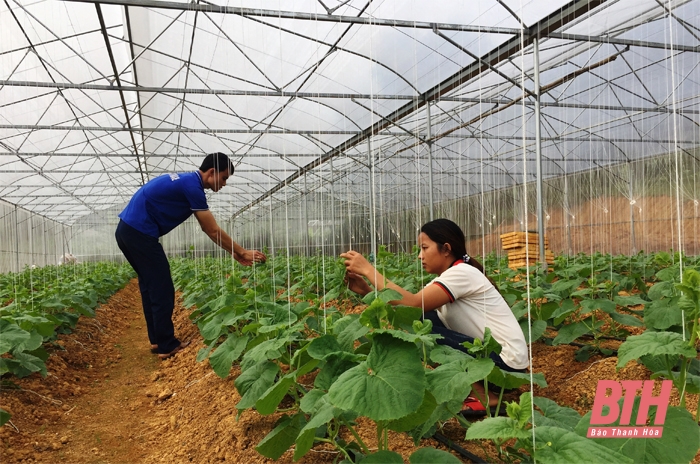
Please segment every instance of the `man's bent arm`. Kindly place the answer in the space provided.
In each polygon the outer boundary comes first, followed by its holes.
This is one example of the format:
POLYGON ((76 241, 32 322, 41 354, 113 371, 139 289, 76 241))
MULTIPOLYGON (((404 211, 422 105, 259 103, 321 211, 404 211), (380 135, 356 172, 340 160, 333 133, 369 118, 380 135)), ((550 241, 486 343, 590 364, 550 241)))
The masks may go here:
POLYGON ((204 211, 195 211, 194 213, 203 231, 208 235, 211 240, 229 253, 241 256, 246 250, 235 242, 232 239, 224 230, 219 227, 211 211, 208 210, 204 211))

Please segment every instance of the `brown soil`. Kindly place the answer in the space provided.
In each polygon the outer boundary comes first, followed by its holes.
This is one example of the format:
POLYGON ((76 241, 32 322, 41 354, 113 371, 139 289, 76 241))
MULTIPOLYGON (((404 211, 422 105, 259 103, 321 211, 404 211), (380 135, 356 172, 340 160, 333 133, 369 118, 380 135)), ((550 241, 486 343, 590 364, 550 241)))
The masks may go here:
MULTIPOLYGON (((73 334, 61 335, 47 364, 49 375, 45 378, 35 375, 14 381, 18 388, 3 388, 0 395, 0 407, 12 413, 11 422, 0 428, 0 462, 5 463, 206 463, 222 461, 242 463, 271 462, 254 451, 255 446, 272 428, 279 415, 263 416, 252 410, 245 411, 237 420, 235 405, 240 398, 233 385, 237 372, 235 368, 226 380, 216 376, 206 362, 196 363, 196 353, 203 345, 197 330, 179 301, 175 311, 176 332, 180 338, 192 340, 192 344, 172 359, 160 361, 149 350, 136 281, 132 282, 98 309, 95 319, 82 318, 73 334)), ((618 372, 615 368, 616 358, 594 358, 585 363, 574 361, 572 346, 549 347, 538 343, 533 346, 534 370, 544 374, 550 386, 545 389, 536 388, 535 394, 545 396, 583 412, 591 408, 597 379, 649 379, 649 371, 633 363, 618 372)), ((464 429, 453 420, 445 424, 444 433, 472 453, 490 461, 495 460, 496 453, 487 443, 463 442, 464 429)), ((407 458, 416 449, 408 435, 391 433, 389 440, 392 449, 407 458)), ((317 445, 300 463, 330 463, 338 456, 334 450, 317 445)), ((359 423, 359 432, 370 448, 376 446, 374 423, 365 419, 359 423)), ((434 439, 422 440, 420 445, 446 449, 434 439)), ((690 395, 687 408, 694 413, 698 397, 690 395)), ((287 452, 278 462, 292 462, 292 452, 287 452)))

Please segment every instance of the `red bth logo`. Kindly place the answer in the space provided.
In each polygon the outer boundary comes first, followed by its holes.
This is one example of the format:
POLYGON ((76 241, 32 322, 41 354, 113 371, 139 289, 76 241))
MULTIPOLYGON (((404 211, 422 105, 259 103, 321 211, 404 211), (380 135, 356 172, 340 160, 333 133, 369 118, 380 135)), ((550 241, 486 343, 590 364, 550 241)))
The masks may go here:
POLYGON ((661 390, 658 396, 653 396, 654 380, 628 380, 619 382, 611 380, 598 380, 590 424, 587 434, 588 438, 661 438, 672 387, 672 380, 665 380, 661 382, 661 390), (635 425, 630 426, 636 393, 636 391, 642 389, 635 425), (656 406, 656 413, 653 425, 647 425, 649 410, 650 406, 656 406), (619 418, 619 425, 612 427, 594 427, 598 425, 607 425, 616 422, 619 418), (603 410, 604 406, 609 406, 608 414, 604 415, 603 410), (624 400, 620 411, 619 401, 623 396, 624 388, 624 400))

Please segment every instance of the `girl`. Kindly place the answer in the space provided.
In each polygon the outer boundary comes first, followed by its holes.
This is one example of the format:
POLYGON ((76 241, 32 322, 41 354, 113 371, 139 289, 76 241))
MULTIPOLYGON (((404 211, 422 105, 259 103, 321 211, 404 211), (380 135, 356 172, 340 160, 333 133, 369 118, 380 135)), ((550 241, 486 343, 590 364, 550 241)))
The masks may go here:
MULTIPOLYGON (((339 256, 345 258, 346 280, 349 289, 361 295, 365 295, 373 290, 364 278, 379 291, 387 287, 399 292, 403 298, 391 303, 423 308, 425 318, 433 321, 433 332, 443 336, 438 342, 466 352, 461 343, 465 341, 473 342, 475 338, 483 339, 485 327, 489 327, 494 338, 503 347, 500 355, 492 353, 491 357, 501 369, 516 372, 523 372, 528 365, 528 351, 524 335, 511 310, 491 280, 485 276, 482 265, 466 253, 464 234, 458 225, 448 219, 438 219, 424 224, 418 237, 420 249, 419 259, 425 272, 439 275, 419 292, 414 294, 387 280, 359 253, 351 250, 339 256)), ((481 383, 474 383, 472 387, 472 395, 465 400, 463 413, 467 415, 485 415, 485 389, 481 383)), ((493 391, 488 391, 488 406, 495 406, 499 400, 493 391)))

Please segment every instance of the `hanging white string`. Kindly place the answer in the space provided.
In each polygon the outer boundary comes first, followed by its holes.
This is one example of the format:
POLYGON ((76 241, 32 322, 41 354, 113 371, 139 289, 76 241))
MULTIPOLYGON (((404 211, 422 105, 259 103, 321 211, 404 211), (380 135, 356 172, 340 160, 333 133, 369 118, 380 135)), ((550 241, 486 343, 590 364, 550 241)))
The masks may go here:
MULTIPOLYGON (((667 0, 667 10, 669 45, 668 58, 670 62, 671 71, 670 76, 671 83, 669 96, 672 110, 671 114, 673 131, 673 146, 675 165, 675 194, 678 246, 677 250, 679 257, 679 281, 682 280, 683 272, 683 219, 681 207, 681 190, 682 176, 680 175, 681 163, 678 141, 677 112, 676 90, 675 77, 674 24, 673 9, 672 0, 667 0)), ((686 340, 685 323, 685 311, 682 310, 682 316, 683 340, 686 340)))
MULTIPOLYGON (((522 138, 521 142, 523 157, 523 194, 524 204, 523 217, 525 233, 526 263, 526 290, 528 333, 529 378, 531 395, 534 395, 534 372, 532 354, 532 323, 531 300, 531 288, 529 264, 529 228, 528 224, 527 165, 526 122, 526 115, 525 98, 523 98, 520 105, 521 109, 522 138)), ((524 35, 526 30, 524 24, 521 19, 524 13, 522 0, 521 0, 519 13, 520 27, 520 58, 521 62, 520 71, 521 92, 525 95, 525 52, 524 35)), ((534 400, 531 403, 531 414, 533 425, 531 429, 533 446, 533 449, 536 448, 536 435, 535 433, 536 423, 534 411, 534 400)), ((533 462, 536 462, 536 458, 533 454, 533 462)))

